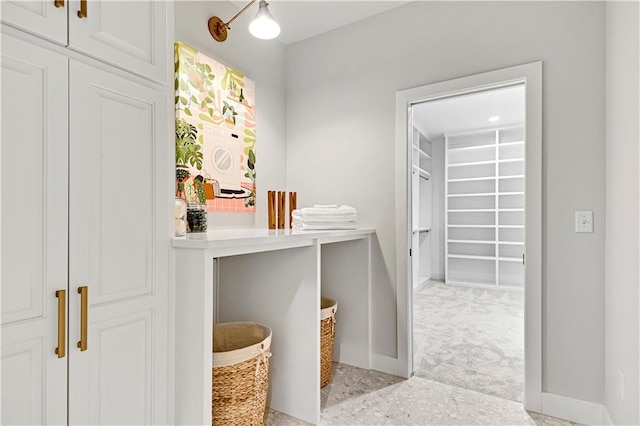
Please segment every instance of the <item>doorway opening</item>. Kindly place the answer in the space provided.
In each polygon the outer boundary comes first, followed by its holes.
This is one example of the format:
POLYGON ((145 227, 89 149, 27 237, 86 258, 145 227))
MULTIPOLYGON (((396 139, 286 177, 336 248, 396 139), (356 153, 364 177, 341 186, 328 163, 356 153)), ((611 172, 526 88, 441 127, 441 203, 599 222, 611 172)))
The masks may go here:
POLYGON ((396 126, 396 178, 398 334, 398 374, 407 378, 414 374, 522 402, 527 410, 540 412, 542 388, 542 311, 541 307, 542 215, 541 201, 542 177, 542 64, 538 62, 404 90, 397 93, 396 126), (519 99, 519 105, 499 111, 491 109, 500 97, 519 99), (485 105, 475 121, 463 118, 473 117, 476 105, 485 105), (503 339, 520 346, 499 347, 503 339), (438 111, 447 111, 448 121, 438 111), (520 118, 511 118, 518 110, 520 118))
POLYGON ((524 299, 525 135, 525 83, 417 103, 411 106, 412 129, 409 135, 409 147, 412 151, 411 208, 413 371, 415 375, 439 382, 515 401, 522 402, 524 393, 524 299))

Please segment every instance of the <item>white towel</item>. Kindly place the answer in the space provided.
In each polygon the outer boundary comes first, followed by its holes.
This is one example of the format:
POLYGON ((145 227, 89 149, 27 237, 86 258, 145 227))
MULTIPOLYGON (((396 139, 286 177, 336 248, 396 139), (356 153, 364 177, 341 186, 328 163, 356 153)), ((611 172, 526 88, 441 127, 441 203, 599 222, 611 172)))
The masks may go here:
POLYGON ((299 213, 300 217, 304 218, 312 216, 338 215, 351 214, 357 214, 357 210, 350 206, 343 205, 339 207, 310 207, 297 210, 294 210, 293 214, 299 213))
POLYGON ((336 214, 314 215, 304 215, 298 211, 294 211, 292 215, 293 219, 296 220, 303 221, 307 223, 328 222, 341 222, 354 221, 358 218, 356 214, 336 214))
POLYGON ((312 206, 314 207, 312 208, 321 208, 334 209, 338 207, 336 204, 330 204, 322 205, 316 204, 312 206))
POLYGON ((294 230, 310 231, 311 230, 354 230, 358 228, 355 222, 331 223, 311 223, 297 222, 293 222, 292 226, 294 230))

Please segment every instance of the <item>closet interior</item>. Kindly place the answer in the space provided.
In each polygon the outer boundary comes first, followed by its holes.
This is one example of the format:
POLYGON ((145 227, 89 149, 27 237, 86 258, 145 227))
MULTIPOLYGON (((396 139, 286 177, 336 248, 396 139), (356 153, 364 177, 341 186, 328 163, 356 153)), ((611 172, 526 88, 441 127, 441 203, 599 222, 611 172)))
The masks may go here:
POLYGON ((447 284, 522 289, 524 285, 525 153, 524 110, 524 91, 522 85, 415 105, 413 109, 412 160, 412 272, 414 289, 430 279, 443 281, 447 284))

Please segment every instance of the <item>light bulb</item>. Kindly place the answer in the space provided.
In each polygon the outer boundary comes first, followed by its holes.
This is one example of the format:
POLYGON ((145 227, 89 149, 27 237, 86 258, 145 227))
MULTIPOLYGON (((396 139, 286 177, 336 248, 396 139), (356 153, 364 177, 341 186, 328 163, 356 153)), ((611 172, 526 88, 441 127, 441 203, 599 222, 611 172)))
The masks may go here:
POLYGON ((259 4, 259 9, 255 17, 249 26, 250 33, 255 37, 261 39, 272 39, 278 36, 280 32, 280 27, 267 8, 268 5, 265 0, 261 0, 259 4))

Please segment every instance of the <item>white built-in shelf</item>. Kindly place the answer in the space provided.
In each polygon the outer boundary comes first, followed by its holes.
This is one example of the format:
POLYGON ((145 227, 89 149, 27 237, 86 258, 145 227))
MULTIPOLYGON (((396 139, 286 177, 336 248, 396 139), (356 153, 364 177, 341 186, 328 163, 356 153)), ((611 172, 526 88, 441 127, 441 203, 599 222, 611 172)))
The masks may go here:
POLYGON ((496 210, 494 209, 449 209, 448 212, 451 213, 465 213, 470 212, 468 213, 487 212, 492 212, 496 210))
POLYGON ((513 142, 509 142, 499 143, 498 146, 501 147, 510 146, 523 145, 524 143, 524 141, 515 141, 513 142))
POLYGON ((432 159, 431 155, 430 155, 423 150, 417 146, 413 145, 414 150, 418 151, 419 155, 429 160, 431 160, 432 159))
POLYGON ((494 261, 496 260, 500 261, 513 262, 522 262, 522 257, 504 257, 488 256, 472 255, 452 254, 448 254, 448 258, 465 259, 486 260, 490 260, 494 261))
POLYGON ((522 197, 524 193, 521 183, 524 179, 524 130, 518 127, 474 131, 445 136, 445 268, 446 283, 488 286, 509 286, 522 287, 524 280, 524 271, 520 254, 524 248, 522 236, 505 234, 520 234, 519 230, 525 229, 523 225, 512 225, 506 223, 519 223, 514 217, 525 213, 522 197), (476 225, 482 215, 482 222, 495 222, 491 225, 476 225), (502 209, 500 205, 505 201, 512 201, 502 209), (487 256, 489 250, 493 252, 491 246, 496 247, 493 255, 487 256), (501 237, 516 241, 500 241, 501 237), (457 252, 466 254, 451 253, 450 249, 457 252), (449 222, 454 219, 455 225, 449 222), (458 215, 450 217, 450 213, 458 215), (450 240, 452 234, 456 237, 450 240))
POLYGON ((431 176, 431 175, 429 172, 417 166, 413 166, 414 171, 418 172, 420 177, 429 180, 431 176))
POLYGON ((469 146, 461 147, 449 148, 449 152, 455 152, 472 150, 483 149, 491 148, 495 148, 495 143, 490 143, 492 144, 486 144, 469 146))
POLYGON ((494 192, 490 193, 476 193, 456 194, 449 194, 446 196, 451 197, 479 197, 490 196, 494 196, 497 194, 494 192))
POLYGON ((452 228, 494 228, 497 226, 493 225, 469 225, 451 224, 447 224, 447 227, 452 228))
POLYGON ((495 256, 489 256, 469 255, 449 254, 448 255, 449 258, 466 259, 487 260, 496 260, 495 256))
POLYGON ((464 182, 481 181, 494 180, 497 178, 494 176, 490 177, 484 177, 464 178, 460 178, 448 179, 448 182, 452 183, 453 182, 464 182))
POLYGON ((495 164, 495 160, 484 160, 482 161, 476 161, 472 162, 458 163, 448 164, 449 167, 463 167, 479 165, 490 164, 495 164))
POLYGON ((500 261, 517 262, 522 262, 522 258, 520 257, 498 257, 499 262, 500 261))
POLYGON ((451 243, 475 244, 495 244, 496 242, 495 240, 491 241, 492 240, 463 240, 449 239, 448 242, 451 243))

